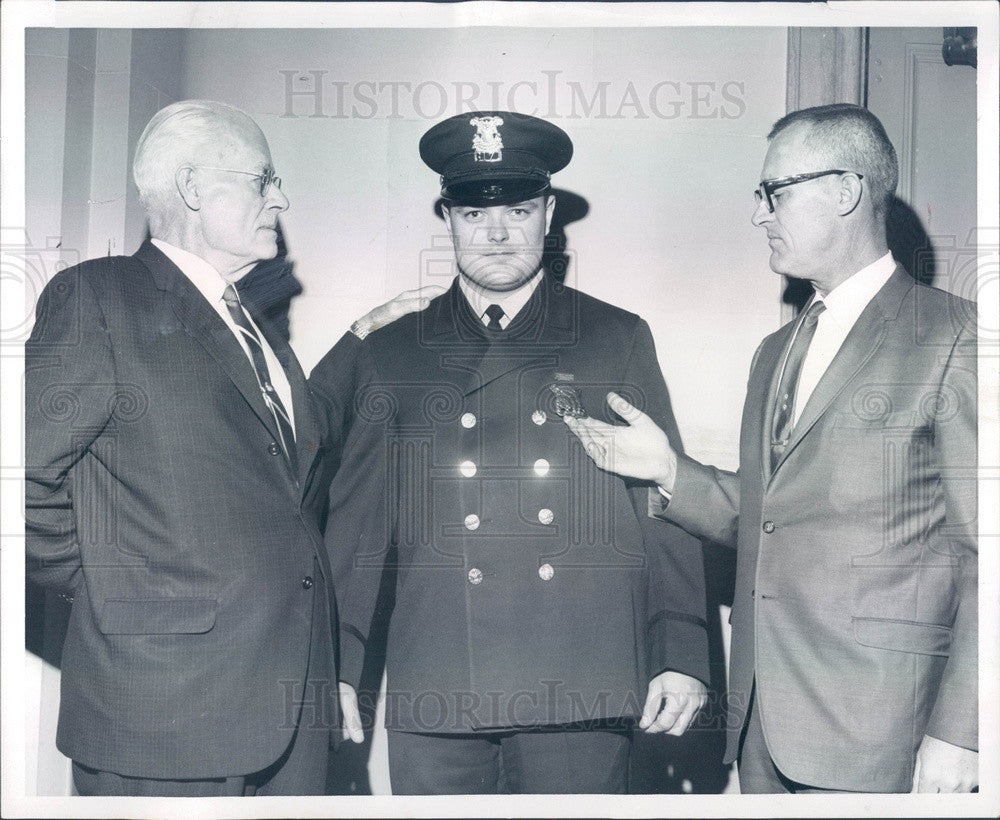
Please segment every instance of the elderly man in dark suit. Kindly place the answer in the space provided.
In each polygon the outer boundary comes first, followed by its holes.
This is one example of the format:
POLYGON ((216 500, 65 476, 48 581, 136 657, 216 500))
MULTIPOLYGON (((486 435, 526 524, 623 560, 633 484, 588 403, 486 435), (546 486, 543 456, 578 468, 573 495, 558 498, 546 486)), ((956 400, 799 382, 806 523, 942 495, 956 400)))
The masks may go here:
POLYGON ((753 358, 743 415, 738 475, 679 456, 653 419, 613 393, 608 402, 629 426, 611 426, 592 419, 566 419, 600 467, 657 482, 662 490, 662 516, 699 535, 737 548, 727 761, 738 757, 743 792, 858 791, 968 791, 978 783, 977 700, 976 311, 967 300, 918 284, 897 265, 887 249, 884 214, 897 181, 896 155, 877 117, 854 105, 834 105, 793 112, 774 124, 752 221, 767 231, 773 271, 809 280, 816 292, 799 318, 765 339, 753 358))
MULTIPOLYGON (((564 131, 543 120, 507 112, 476 112, 447 119, 423 135, 420 156, 441 176, 444 220, 452 241, 459 274, 450 290, 427 307, 357 341, 346 336, 313 371, 310 380, 334 429, 349 429, 340 470, 331 485, 327 537, 340 597, 342 685, 350 694, 359 682, 382 569, 389 555, 397 585, 387 647, 389 763, 394 794, 617 792, 625 791, 630 733, 637 720, 648 731, 681 734, 704 702, 707 659, 703 573, 698 542, 649 518, 646 487, 602 474, 582 455, 558 417, 598 409, 608 388, 627 392, 661 424, 674 427, 649 328, 641 318, 555 282, 542 268, 542 254, 555 203, 548 180, 571 159, 572 145, 564 131)), ((348 697, 344 713, 358 741, 362 731, 348 697)))
POLYGON ((138 142, 133 169, 153 236, 133 256, 95 259, 56 275, 39 299, 36 325, 26 348, 26 523, 28 575, 73 601, 63 653, 58 747, 73 760, 75 784, 81 795, 189 795, 318 794, 324 791, 331 727, 336 724, 335 677, 336 630, 330 568, 316 521, 310 479, 323 448, 303 372, 285 339, 244 308, 234 284, 258 262, 275 256, 277 218, 287 207, 263 133, 247 115, 222 103, 186 100, 156 113, 138 142))

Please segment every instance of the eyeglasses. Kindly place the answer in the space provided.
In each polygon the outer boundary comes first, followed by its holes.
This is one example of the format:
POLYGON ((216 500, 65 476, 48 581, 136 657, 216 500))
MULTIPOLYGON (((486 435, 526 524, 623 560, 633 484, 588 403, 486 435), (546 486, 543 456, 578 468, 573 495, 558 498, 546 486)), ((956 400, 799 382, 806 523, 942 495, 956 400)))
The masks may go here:
POLYGON ((864 176, 855 172, 843 170, 825 170, 827 171, 812 172, 770 180, 763 180, 754 192, 756 203, 759 207, 761 202, 766 202, 769 213, 774 213, 774 204, 771 195, 778 189, 810 180, 830 175, 840 175, 854 173, 860 181, 864 176))
POLYGON ((209 166, 190 166, 202 169, 220 171, 235 173, 249 176, 259 181, 259 192, 262 197, 266 196, 269 186, 273 184, 276 188, 281 189, 281 181, 280 177, 276 176, 273 169, 269 167, 265 169, 262 173, 249 172, 240 170, 209 166))

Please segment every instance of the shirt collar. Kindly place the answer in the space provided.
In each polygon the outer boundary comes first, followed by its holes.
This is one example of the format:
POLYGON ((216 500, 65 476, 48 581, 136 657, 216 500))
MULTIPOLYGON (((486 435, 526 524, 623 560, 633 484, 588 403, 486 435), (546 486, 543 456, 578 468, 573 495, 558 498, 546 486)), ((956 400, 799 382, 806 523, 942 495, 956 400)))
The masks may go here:
POLYGON ((202 258, 191 252, 159 239, 154 238, 150 241, 165 254, 181 271, 214 307, 222 299, 225 289, 228 283, 214 267, 202 258))
POLYGON ((528 302, 544 275, 544 269, 541 269, 525 284, 514 290, 507 292, 484 291, 472 285, 464 275, 459 274, 459 286, 476 315, 482 319, 487 308, 493 304, 497 304, 503 309, 508 322, 512 320, 528 302))
POLYGON ((879 290, 884 286, 895 270, 896 262, 889 251, 882 257, 860 270, 829 292, 825 297, 815 294, 813 301, 822 301, 826 307, 824 315, 840 324, 851 326, 879 290))

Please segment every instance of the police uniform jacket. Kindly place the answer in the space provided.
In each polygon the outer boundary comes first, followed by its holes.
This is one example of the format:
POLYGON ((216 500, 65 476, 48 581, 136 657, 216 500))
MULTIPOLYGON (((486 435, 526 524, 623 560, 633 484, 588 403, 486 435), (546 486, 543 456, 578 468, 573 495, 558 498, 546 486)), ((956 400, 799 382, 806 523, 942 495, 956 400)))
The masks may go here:
POLYGON ((331 485, 326 532, 342 620, 342 679, 358 685, 381 571, 388 552, 396 569, 396 603, 388 631, 388 728, 424 732, 459 732, 638 717, 649 677, 670 668, 707 681, 707 648, 702 557, 698 540, 648 515, 647 489, 596 469, 558 415, 571 405, 603 417, 609 389, 626 393, 668 431, 675 428, 648 325, 638 317, 545 278, 522 310, 501 333, 485 329, 456 284, 422 312, 410 314, 360 341, 346 336, 313 371, 310 382, 331 427, 347 431, 338 472, 331 485))

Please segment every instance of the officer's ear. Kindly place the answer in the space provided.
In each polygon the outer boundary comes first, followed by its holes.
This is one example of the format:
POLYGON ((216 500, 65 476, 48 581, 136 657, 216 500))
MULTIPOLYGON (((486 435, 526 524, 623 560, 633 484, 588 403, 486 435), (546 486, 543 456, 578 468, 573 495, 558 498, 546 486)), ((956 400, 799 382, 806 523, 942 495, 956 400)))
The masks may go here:
POLYGON ((450 207, 447 202, 442 201, 440 204, 441 214, 443 220, 450 235, 452 234, 452 228, 450 207))
POLYGON ((548 234, 550 230, 555 204, 555 196, 549 193, 546 197, 545 210, 546 208, 545 227, 545 233, 548 234))

